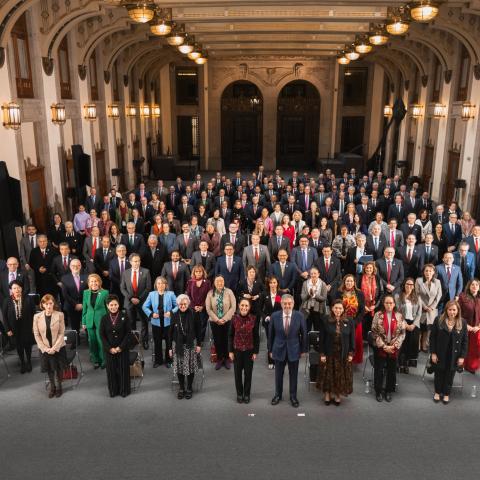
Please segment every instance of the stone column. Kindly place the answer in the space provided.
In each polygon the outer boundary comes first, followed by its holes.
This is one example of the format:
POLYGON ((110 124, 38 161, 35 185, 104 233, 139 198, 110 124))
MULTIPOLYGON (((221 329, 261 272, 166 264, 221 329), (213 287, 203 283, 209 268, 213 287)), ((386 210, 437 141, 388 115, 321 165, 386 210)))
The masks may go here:
POLYGON ((427 87, 421 86, 418 101, 419 104, 424 106, 424 110, 423 115, 419 118, 412 121, 416 121, 416 127, 415 146, 413 163, 412 168, 412 173, 416 176, 420 175, 424 149, 425 142, 426 128, 427 124, 426 119, 425 110, 427 102, 427 87))
POLYGON ((262 163, 267 171, 275 170, 276 166, 276 147, 277 143, 276 139, 277 131, 277 97, 273 88, 264 89, 263 106, 263 128, 262 151, 262 163))
POLYGON ((172 117, 172 104, 171 91, 170 64, 165 64, 160 70, 160 86, 161 108, 162 108, 161 115, 161 126, 163 149, 163 154, 165 154, 169 151, 173 153, 172 117))

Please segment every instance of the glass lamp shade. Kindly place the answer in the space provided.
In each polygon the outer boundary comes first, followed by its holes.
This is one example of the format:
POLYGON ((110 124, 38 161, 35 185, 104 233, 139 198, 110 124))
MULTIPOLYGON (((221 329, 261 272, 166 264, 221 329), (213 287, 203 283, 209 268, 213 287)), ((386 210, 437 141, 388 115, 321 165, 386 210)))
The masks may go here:
POLYGON ((387 117, 391 117, 393 114, 393 107, 390 105, 385 105, 384 108, 384 116, 387 117))
POLYGON ((372 45, 379 46, 385 45, 388 41, 388 36, 383 30, 379 30, 379 31, 372 32, 369 36, 369 41, 372 45))
POLYGON ((206 56, 201 56, 195 60, 195 63, 199 65, 203 65, 207 63, 208 60, 206 56))
POLYGON ((128 105, 126 108, 126 113, 127 117, 135 117, 137 113, 137 110, 135 105, 128 105))
POLYGON ((352 61, 357 60, 360 56, 360 54, 358 52, 354 51, 350 51, 345 54, 345 56, 346 58, 352 61))
POLYGON ((419 118, 422 116, 423 112, 423 105, 418 104, 414 104, 411 106, 412 116, 414 118, 419 118))
POLYGON ((425 1, 418 1, 410 3, 410 15, 413 20, 424 23, 432 20, 438 15, 439 11, 438 5, 434 2, 427 0, 425 1))
POLYGON ((194 61, 202 56, 201 49, 197 46, 193 51, 187 54, 187 55, 190 60, 194 60, 194 61))
POLYGON ((165 21, 166 20, 159 21, 161 22, 151 24, 150 26, 150 30, 152 34, 159 36, 165 36, 170 34, 172 30, 172 27, 170 23, 165 21))
POLYGON ((355 51, 359 53, 360 54, 367 54, 371 52, 373 48, 373 46, 365 41, 366 40, 363 40, 361 41, 355 45, 355 51))
POLYGON ((342 55, 338 57, 337 58, 337 62, 341 65, 348 65, 350 63, 350 59, 345 56, 346 55, 342 55))
POLYGON ((146 104, 142 106, 141 109, 142 116, 146 118, 150 117, 150 106, 147 104, 146 104))
POLYGON ((469 102, 465 102, 464 104, 463 102, 461 114, 462 120, 467 121, 475 117, 475 105, 469 102))
POLYGON ((97 118, 97 113, 96 106, 93 102, 89 104, 85 104, 84 107, 84 119, 92 122, 96 120, 97 118))
POLYGON ((51 111, 52 123, 56 125, 62 125, 66 123, 66 114, 65 105, 61 103, 55 103, 57 104, 52 104, 51 109, 51 111))
POLYGON ((115 120, 119 118, 120 116, 120 110, 118 105, 117 104, 113 104, 108 106, 108 114, 107 112, 108 117, 109 117, 115 120))
POLYGON ((409 23, 404 20, 400 18, 393 18, 387 23, 386 28, 387 32, 391 34, 392 35, 403 35, 408 32, 409 27, 409 23))
POLYGON ((183 54, 189 54, 193 52, 194 48, 195 47, 191 44, 189 43, 185 43, 179 46, 178 47, 179 52, 183 54))
POLYGON ((138 23, 146 23, 150 21, 154 18, 155 11, 150 5, 146 4, 138 4, 127 8, 128 14, 130 18, 134 21, 138 23))
POLYGON ((155 104, 152 106, 151 113, 152 111, 152 117, 156 118, 160 117, 161 112, 160 107, 159 105, 155 104))
POLYGON ((2 106, 3 116, 3 126, 8 129, 17 130, 21 127, 21 113, 19 103, 11 102, 2 106))
POLYGON ((438 103, 434 105, 433 116, 434 118, 438 119, 442 118, 446 116, 446 106, 438 103))
POLYGON ((172 46, 179 46, 183 44, 185 40, 185 35, 178 32, 174 32, 172 33, 167 38, 167 43, 172 46))

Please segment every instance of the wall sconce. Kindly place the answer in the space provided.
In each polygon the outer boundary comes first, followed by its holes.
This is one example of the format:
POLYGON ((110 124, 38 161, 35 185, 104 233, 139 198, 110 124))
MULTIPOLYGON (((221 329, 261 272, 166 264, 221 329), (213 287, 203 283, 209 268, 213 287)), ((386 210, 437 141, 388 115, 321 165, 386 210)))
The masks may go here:
POLYGON ((136 106, 134 105, 128 105, 126 108, 126 116, 129 117, 135 117, 137 114, 136 106))
POLYGON ((118 105, 116 104, 112 104, 108 106, 107 113, 108 117, 113 119, 115 120, 119 119, 120 115, 120 109, 118 105))
POLYGON ((13 102, 9 102, 11 103, 5 104, 1 107, 3 112, 3 126, 8 129, 17 130, 21 127, 21 115, 20 108, 19 104, 13 102))
POLYGON ((442 104, 436 103, 434 106, 433 114, 433 118, 438 119, 442 118, 446 116, 446 106, 442 104))
POLYGON ((159 118, 161 113, 160 106, 156 104, 153 104, 152 107, 151 111, 152 113, 152 117, 157 118, 159 118))
POLYGON ((52 123, 56 125, 62 125, 66 123, 66 114, 65 105, 61 103, 51 104, 51 113, 52 123))
POLYGON ((384 113, 383 111, 384 117, 391 117, 393 114, 393 107, 390 105, 385 105, 384 108, 384 113))
POLYGON ((469 102, 464 102, 462 106, 461 115, 462 120, 467 121, 474 118, 475 116, 475 105, 474 105, 469 102))
POLYGON ((92 122, 96 120, 97 119, 97 115, 96 106, 93 102, 89 104, 85 104, 84 107, 84 119, 92 122))
POLYGON ((412 106, 411 104, 412 113, 412 117, 416 119, 420 118, 422 116, 423 112, 423 105, 417 104, 413 104, 412 106))
POLYGON ((141 112, 142 116, 146 118, 150 117, 150 106, 148 104, 144 104, 141 108, 141 112))

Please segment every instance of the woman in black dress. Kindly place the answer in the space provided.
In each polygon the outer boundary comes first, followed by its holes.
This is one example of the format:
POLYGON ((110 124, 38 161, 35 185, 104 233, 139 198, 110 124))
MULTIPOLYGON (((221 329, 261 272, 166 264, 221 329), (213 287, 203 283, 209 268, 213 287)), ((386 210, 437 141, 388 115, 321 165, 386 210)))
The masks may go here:
POLYGON ((317 382, 317 389, 324 391, 324 401, 326 405, 330 405, 332 398, 336 406, 339 406, 341 402, 341 396, 347 396, 353 392, 353 380, 352 361, 354 356, 355 340, 355 326, 354 321, 345 316, 345 311, 342 300, 336 300, 332 306, 330 316, 324 319, 321 331, 320 352, 320 365, 317 382))
POLYGON ((32 329, 33 324, 34 308, 29 296, 23 292, 23 284, 19 281, 14 281, 10 282, 11 295, 4 300, 3 309, 3 317, 7 336, 15 339, 17 351, 21 364, 21 374, 32 371, 31 359, 32 347, 35 342, 32 329))
POLYGON ((58 250, 59 246, 63 239, 65 232, 65 227, 61 215, 58 213, 54 213, 52 223, 47 231, 47 237, 53 247, 58 250))
POLYGON ((170 357, 173 358, 173 369, 179 380, 179 390, 177 396, 178 399, 191 399, 193 394, 193 382, 195 373, 198 371, 198 360, 201 349, 201 322, 197 320, 190 308, 190 300, 187 295, 182 294, 177 297, 178 310, 171 316, 171 326, 169 332, 169 344, 172 346, 169 352, 170 357), (187 379, 187 385, 185 390, 185 376, 187 379))
POLYGON ((68 244, 70 249, 71 255, 75 256, 80 258, 82 254, 82 240, 80 234, 75 232, 73 222, 67 221, 65 224, 65 231, 62 237, 61 243, 64 242, 68 244))
POLYGON ((258 319, 261 313, 261 296, 264 289, 264 285, 257 275, 257 268, 251 265, 247 267, 246 274, 246 278, 242 279, 238 285, 237 290, 237 296, 238 300, 247 299, 251 304, 251 312, 258 319))
POLYGON ((448 247, 446 238, 442 224, 438 224, 434 226, 433 237, 433 244, 438 247, 438 258, 440 262, 443 257, 444 253, 446 252, 448 247))
POLYGON ((129 395, 131 391, 129 364, 129 340, 131 332, 130 322, 125 311, 120 311, 120 304, 117 295, 109 295, 106 300, 107 314, 102 317, 100 325, 100 335, 105 354, 108 386, 110 397, 114 397, 118 395, 125 397, 129 395))

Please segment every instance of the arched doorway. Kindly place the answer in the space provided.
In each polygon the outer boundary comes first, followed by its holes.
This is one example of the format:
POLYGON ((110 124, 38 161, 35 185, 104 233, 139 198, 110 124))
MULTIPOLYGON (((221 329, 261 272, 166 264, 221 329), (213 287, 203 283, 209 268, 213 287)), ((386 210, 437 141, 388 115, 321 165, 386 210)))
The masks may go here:
POLYGON ((311 83, 301 80, 291 82, 284 86, 278 97, 277 134, 277 167, 294 167, 300 169, 305 169, 314 167, 318 154, 320 107, 320 96, 317 90, 311 83))
POLYGON ((257 167, 262 161, 262 124, 263 100, 260 92, 256 85, 247 81, 237 81, 227 86, 223 93, 221 101, 222 116, 221 120, 222 142, 222 169, 257 167))

